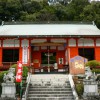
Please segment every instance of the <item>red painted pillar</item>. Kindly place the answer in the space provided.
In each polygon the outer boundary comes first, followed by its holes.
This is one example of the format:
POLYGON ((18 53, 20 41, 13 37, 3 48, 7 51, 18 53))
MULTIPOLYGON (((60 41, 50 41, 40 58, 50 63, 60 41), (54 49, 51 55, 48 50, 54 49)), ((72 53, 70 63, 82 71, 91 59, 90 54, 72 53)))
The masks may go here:
POLYGON ((100 47, 95 47, 95 60, 100 61, 100 54, 99 56, 100 51, 100 47))
POLYGON ((2 66, 2 48, 0 48, 0 66, 2 66))
POLYGON ((19 50, 19 61, 22 61, 22 47, 20 47, 19 50))
POLYGON ((74 58, 73 57, 78 55, 78 47, 71 47, 69 48, 69 52, 70 56, 69 54, 70 58, 74 58))

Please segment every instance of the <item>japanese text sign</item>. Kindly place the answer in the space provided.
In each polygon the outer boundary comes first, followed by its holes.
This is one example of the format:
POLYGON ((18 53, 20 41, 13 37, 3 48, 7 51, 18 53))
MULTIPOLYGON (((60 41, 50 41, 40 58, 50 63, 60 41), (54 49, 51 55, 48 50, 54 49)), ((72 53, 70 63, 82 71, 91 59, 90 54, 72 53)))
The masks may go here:
POLYGON ((20 61, 17 62, 17 67, 16 78, 16 82, 21 82, 22 80, 22 62, 20 61))

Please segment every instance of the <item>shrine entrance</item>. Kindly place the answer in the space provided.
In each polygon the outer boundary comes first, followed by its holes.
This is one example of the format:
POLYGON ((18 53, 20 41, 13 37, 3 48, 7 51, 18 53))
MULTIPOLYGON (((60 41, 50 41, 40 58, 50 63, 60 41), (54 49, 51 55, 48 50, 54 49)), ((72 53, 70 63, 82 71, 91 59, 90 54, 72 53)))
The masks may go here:
POLYGON ((33 62, 32 64, 35 72, 47 72, 47 73, 51 72, 49 73, 54 72, 56 72, 63 71, 61 72, 65 71, 64 67, 65 69, 66 60, 65 56, 66 58, 66 49, 63 44, 64 43, 43 43, 39 44, 39 43, 37 44, 33 44, 35 45, 31 47, 32 62, 33 62))
POLYGON ((41 66, 44 70, 46 72, 50 72, 54 71, 55 67, 54 69, 55 66, 53 65, 56 64, 57 60, 56 62, 56 52, 41 52, 41 66))

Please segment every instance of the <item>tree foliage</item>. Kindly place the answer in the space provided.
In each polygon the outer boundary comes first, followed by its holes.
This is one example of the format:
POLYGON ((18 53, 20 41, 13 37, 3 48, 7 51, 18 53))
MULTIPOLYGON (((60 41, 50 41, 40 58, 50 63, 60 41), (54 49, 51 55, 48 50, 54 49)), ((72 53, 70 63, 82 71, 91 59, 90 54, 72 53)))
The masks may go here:
POLYGON ((69 3, 70 0, 64 0, 64 1, 59 3, 59 4, 49 6, 47 0, 42 0, 38 1, 34 0, 0 0, 0 20, 6 21, 10 21, 14 20, 17 21, 32 21, 30 22, 39 21, 95 21, 99 29, 100 27, 100 2, 95 2, 89 3, 88 0, 71 0, 73 1, 69 3))

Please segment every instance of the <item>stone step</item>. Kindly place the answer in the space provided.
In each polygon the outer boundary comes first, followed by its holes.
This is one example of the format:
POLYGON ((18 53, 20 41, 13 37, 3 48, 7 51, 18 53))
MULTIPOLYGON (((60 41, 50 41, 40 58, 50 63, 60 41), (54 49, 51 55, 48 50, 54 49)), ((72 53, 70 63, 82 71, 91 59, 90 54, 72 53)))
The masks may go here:
POLYGON ((69 82, 68 77, 67 75, 63 75, 59 74, 60 75, 55 74, 54 76, 54 74, 52 75, 48 74, 50 75, 46 74, 48 75, 38 74, 40 75, 32 75, 31 77, 31 81, 29 86, 28 97, 27 95, 28 99, 26 100, 74 100, 73 93, 72 95, 72 90, 69 82))
POLYGON ((31 85, 42 84, 64 84, 69 85, 70 84, 69 81, 61 81, 63 82, 55 81, 44 81, 44 82, 40 80, 38 81, 34 81, 36 82, 32 81, 30 83, 31 85))
POLYGON ((65 84, 60 84, 62 85, 58 84, 53 85, 55 84, 35 84, 31 86, 30 85, 30 89, 31 87, 38 88, 43 88, 41 87, 47 88, 51 88, 49 87, 53 88, 51 87, 55 88, 59 87, 63 87, 67 88, 68 87, 72 87, 68 84, 69 85, 65 84))
POLYGON ((65 82, 66 80, 68 82, 69 79, 63 78, 31 78, 31 82, 41 81, 45 82, 43 81, 60 81, 61 80, 65 82))
POLYGON ((56 76, 53 77, 52 75, 52 77, 48 75, 46 76, 35 76, 37 77, 33 76, 33 78, 31 75, 31 81, 35 81, 42 80, 40 81, 44 80, 42 81, 48 81, 59 80, 68 81, 69 80, 68 77, 65 77, 61 76, 63 77, 59 76, 58 77, 56 76))
POLYGON ((72 95, 72 91, 29 91, 29 94, 66 94, 71 93, 72 95))
POLYGON ((33 81, 31 78, 31 82, 36 82, 40 81, 43 82, 49 82, 47 81, 54 82, 58 81, 61 82, 69 82, 68 79, 58 79, 54 78, 50 79, 43 79, 39 78, 41 79, 35 79, 35 77, 33 81))
POLYGON ((53 80, 51 81, 56 80, 64 80, 62 81, 68 80, 68 76, 66 75, 57 74, 59 75, 55 74, 52 75, 48 74, 42 75, 44 74, 40 74, 38 75, 31 75, 31 81, 35 81, 40 80, 47 81, 51 80, 49 81, 53 80))
POLYGON ((69 93, 65 94, 28 94, 28 97, 68 97, 66 96, 72 97, 74 95, 72 94, 69 93))
POLYGON ((70 88, 65 89, 67 88, 48 88, 50 89, 46 88, 37 88, 39 89, 35 88, 29 88, 29 91, 72 91, 72 89, 70 88))
POLYGON ((38 84, 37 85, 35 84, 36 85, 31 85, 28 87, 38 87, 36 88, 41 87, 48 87, 46 88, 50 87, 54 87, 52 88, 57 87, 71 87, 70 84, 66 85, 68 84, 64 85, 66 84, 61 85, 55 84, 57 85, 47 84, 43 85, 45 84, 42 85, 38 84))
POLYGON ((69 85, 71 84, 67 81, 63 82, 55 81, 57 82, 53 81, 55 82, 49 81, 43 81, 45 82, 41 81, 37 81, 35 82, 31 81, 31 84, 34 85, 44 85, 49 84, 54 85, 52 84, 57 85, 55 84, 60 85, 69 85))
POLYGON ((30 97, 26 100, 74 100, 74 98, 72 97, 30 97))
POLYGON ((67 74, 34 74, 30 76, 35 77, 60 77, 58 78, 62 77, 64 78, 64 77, 68 78, 67 74))
POLYGON ((66 85, 63 86, 44 86, 36 85, 32 85, 34 86, 29 86, 29 88, 38 88, 36 89, 41 88, 46 88, 44 89, 49 88, 67 88, 65 89, 70 88, 72 87, 69 85, 64 86, 66 85))
POLYGON ((54 80, 63 80, 63 81, 70 80, 67 77, 49 77, 49 76, 45 77, 43 76, 43 77, 33 77, 31 76, 31 81, 34 81, 35 79, 37 82, 38 80, 46 80, 46 81, 55 79, 54 80), (48 77, 48 78, 47 77, 48 77))

